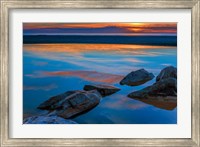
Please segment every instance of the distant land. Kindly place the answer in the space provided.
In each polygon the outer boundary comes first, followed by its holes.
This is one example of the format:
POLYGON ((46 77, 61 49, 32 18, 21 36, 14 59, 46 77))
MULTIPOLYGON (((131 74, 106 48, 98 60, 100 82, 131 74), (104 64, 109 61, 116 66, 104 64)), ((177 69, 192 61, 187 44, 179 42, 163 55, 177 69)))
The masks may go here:
POLYGON ((23 35, 23 43, 26 44, 38 44, 38 43, 42 44, 49 43, 47 44, 55 43, 72 43, 99 44, 132 44, 149 45, 168 46, 177 46, 177 36, 118 36, 108 35, 104 36, 94 35, 95 36, 87 35, 23 35))

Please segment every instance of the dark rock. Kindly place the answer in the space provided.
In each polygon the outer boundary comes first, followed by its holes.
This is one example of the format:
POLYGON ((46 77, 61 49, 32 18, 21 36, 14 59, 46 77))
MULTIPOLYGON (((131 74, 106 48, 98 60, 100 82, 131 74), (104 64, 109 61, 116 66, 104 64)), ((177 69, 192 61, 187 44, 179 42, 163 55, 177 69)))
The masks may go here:
POLYGON ((84 86, 84 90, 88 91, 92 90, 96 90, 103 96, 111 95, 111 94, 115 93, 120 90, 120 89, 114 86, 106 85, 99 84, 97 85, 86 85, 84 86))
POLYGON ((122 85, 137 86, 145 83, 148 81, 153 79, 154 77, 155 76, 151 73, 150 73, 143 69, 139 69, 141 70, 133 71, 123 78, 120 82, 121 86, 122 85))
POLYGON ((23 123, 26 124, 77 124, 77 123, 71 120, 62 118, 58 116, 54 115, 38 115, 40 116, 35 116, 29 117, 24 119, 23 123))
POLYGON ((78 91, 67 91, 67 92, 60 94, 56 96, 54 96, 49 99, 38 106, 38 109, 47 110, 54 110, 59 108, 60 106, 60 102, 67 97, 77 92, 78 91))
POLYGON ((89 110, 96 106, 100 101, 102 97, 98 91, 94 90, 90 91, 70 91, 73 93, 69 95, 70 94, 66 92, 63 97, 63 94, 59 95, 58 96, 59 98, 56 96, 51 98, 43 103, 37 108, 42 108, 40 107, 42 106, 46 106, 41 109, 54 110, 56 110, 55 113, 57 115, 64 118, 69 118, 84 112, 89 110), (51 103, 53 106, 54 107, 50 107, 51 103), (49 108, 51 109, 48 109, 49 108))
POLYGON ((82 113, 91 109, 97 105, 98 105, 102 97, 101 96, 99 92, 95 90, 91 91, 78 91, 78 92, 73 94, 68 97, 67 98, 66 100, 61 103, 62 109, 57 111, 57 115, 62 117, 65 118, 69 118, 78 114, 82 113))
POLYGON ((177 80, 174 78, 166 78, 168 79, 163 79, 157 82, 152 85, 145 88, 141 90, 130 93, 130 94, 127 96, 132 98, 147 99, 151 98, 154 99, 161 98, 169 96, 173 96, 176 97, 177 95, 177 80))
POLYGON ((161 80, 167 78, 171 78, 169 77, 177 79, 177 68, 176 68, 172 66, 169 66, 167 67, 162 70, 161 71, 157 77, 156 76, 156 80, 157 82, 161 80))

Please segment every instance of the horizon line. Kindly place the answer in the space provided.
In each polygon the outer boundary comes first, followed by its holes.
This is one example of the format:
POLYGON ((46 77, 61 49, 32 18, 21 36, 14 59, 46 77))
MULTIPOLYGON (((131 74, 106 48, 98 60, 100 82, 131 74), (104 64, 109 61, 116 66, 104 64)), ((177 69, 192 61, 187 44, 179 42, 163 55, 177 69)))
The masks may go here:
POLYGON ((49 36, 177 36, 177 34, 94 34, 78 33, 71 33, 67 34, 23 34, 23 36, 42 36, 40 35, 49 36))

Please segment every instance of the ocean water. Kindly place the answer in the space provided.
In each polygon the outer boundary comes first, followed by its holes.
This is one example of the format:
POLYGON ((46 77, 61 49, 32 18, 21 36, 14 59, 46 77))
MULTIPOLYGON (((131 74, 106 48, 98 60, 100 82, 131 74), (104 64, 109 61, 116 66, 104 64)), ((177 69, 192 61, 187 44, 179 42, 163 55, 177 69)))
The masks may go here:
POLYGON ((155 102, 141 101, 129 98, 126 96, 131 92, 139 90, 153 84, 156 78, 140 86, 123 86, 119 84, 120 79, 132 71, 143 68, 157 76, 162 69, 170 65, 177 67, 177 48, 174 46, 159 46, 147 45, 125 44, 101 44, 96 43, 92 44, 67 43, 54 44, 52 43, 46 44, 23 44, 23 114, 24 118, 30 116, 37 115, 45 111, 37 109, 38 105, 51 97, 70 90, 82 90, 85 84, 102 83, 112 85, 120 88, 121 90, 114 94, 104 97, 99 104, 93 109, 72 119, 80 124, 177 124, 177 112, 176 103, 164 102, 155 102))

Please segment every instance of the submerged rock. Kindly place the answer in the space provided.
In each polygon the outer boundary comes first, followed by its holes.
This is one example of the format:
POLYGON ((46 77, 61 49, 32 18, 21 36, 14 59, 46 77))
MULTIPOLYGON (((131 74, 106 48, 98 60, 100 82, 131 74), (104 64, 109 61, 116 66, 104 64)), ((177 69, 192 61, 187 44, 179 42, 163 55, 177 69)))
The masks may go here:
POLYGON ((29 117, 24 119, 23 123, 26 124, 77 124, 77 123, 71 120, 62 118, 58 116, 54 115, 38 115, 40 116, 35 116, 29 117))
POLYGON ((177 95, 177 80, 174 78, 166 78, 168 79, 163 79, 157 82, 152 85, 145 88, 141 90, 133 92, 128 95, 128 97, 135 98, 143 99, 147 99, 154 98, 152 99, 167 97, 167 96, 171 96, 176 97, 177 95))
POLYGON ((55 110, 55 114, 61 117, 65 118, 69 118, 84 112, 89 110, 98 105, 102 97, 100 93, 96 90, 93 90, 89 91, 70 91, 60 95, 56 96, 53 97, 41 104, 38 108, 41 109, 51 110, 55 110), (52 107, 49 105, 53 105, 52 107), (72 94, 69 94, 70 93, 72 94), (41 107, 42 106, 44 107, 41 107))
POLYGON ((157 77, 156 76, 156 80, 157 82, 163 79, 169 78, 173 78, 177 79, 177 68, 176 68, 172 66, 169 66, 167 67, 162 70, 161 71, 157 77))
POLYGON ((111 94, 115 93, 120 90, 120 89, 114 86, 100 84, 96 85, 95 84, 93 85, 86 85, 84 86, 84 90, 88 91, 92 90, 96 90, 103 96, 111 95, 111 94))
POLYGON ((141 70, 133 71, 123 78, 120 82, 121 86, 122 85, 137 86, 145 83, 148 81, 152 80, 155 76, 151 73, 150 73, 143 69, 139 69, 141 70))

